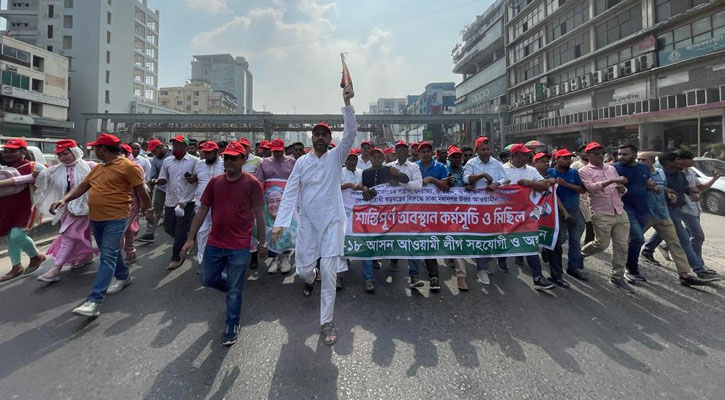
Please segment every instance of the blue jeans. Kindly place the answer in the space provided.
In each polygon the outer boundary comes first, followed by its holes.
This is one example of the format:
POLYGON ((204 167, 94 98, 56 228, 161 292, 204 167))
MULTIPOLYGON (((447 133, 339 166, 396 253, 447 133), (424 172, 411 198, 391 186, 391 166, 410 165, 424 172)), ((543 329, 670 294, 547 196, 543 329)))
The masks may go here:
POLYGON ((366 281, 369 280, 373 280, 373 260, 363 260, 362 265, 363 263, 363 276, 366 281))
POLYGON ((200 273, 201 284, 206 287, 211 287, 226 293, 226 306, 227 310, 226 325, 238 325, 240 320, 245 271, 250 259, 250 249, 223 249, 215 246, 207 245, 204 252, 202 267, 200 273), (226 270, 226 277, 222 277, 222 272, 226 270))
POLYGON ((121 248, 121 241, 126 229, 126 219, 117 219, 119 220, 101 221, 90 221, 90 225, 96 242, 100 251, 100 264, 95 276, 91 293, 85 301, 101 304, 114 276, 119 280, 124 280, 128 278, 129 274, 129 269, 124 263, 121 248))
MULTIPOLYGON (((429 278, 438 277, 438 265, 436 259, 425 259, 424 263, 428 272, 429 278)), ((419 259, 408 259, 409 275, 412 279, 413 277, 418 278, 420 274, 419 271, 419 259)))
POLYGON ((579 270, 583 269, 583 258, 581 254, 581 239, 586 227, 586 223, 579 207, 567 210, 570 216, 576 220, 576 225, 571 226, 565 225, 564 229, 560 228, 559 235, 564 235, 565 237, 561 243, 561 246, 568 238, 568 261, 567 270, 579 270))
MULTIPOLYGON (((553 280, 558 280, 562 278, 563 272, 563 244, 567 242, 568 235, 567 234, 567 225, 560 222, 560 227, 555 245, 553 251, 542 247, 542 251, 548 255, 548 260, 550 275, 553 280)), ((568 269, 578 269, 569 267, 568 269)), ((581 254, 579 254, 580 260, 581 258, 581 254)))
MULTIPOLYGON (((477 258, 476 261, 477 270, 480 271, 489 271, 488 268, 488 263, 490 259, 495 257, 482 257, 484 258, 477 258)), ((495 258, 497 262, 499 266, 503 265, 505 268, 507 265, 507 258, 505 257, 496 257, 495 258)))
POLYGON ((627 271, 631 273, 639 273, 638 266, 639 254, 644 242, 644 230, 647 226, 648 214, 642 214, 632 210, 625 208, 630 222, 630 226, 628 244, 628 251, 626 265, 627 271))
MULTIPOLYGON (((687 257, 687 259, 693 271, 698 272, 702 272, 705 268, 702 259, 698 257, 693 248, 690 238, 690 233, 687 228, 683 225, 683 215, 680 209, 669 207, 668 210, 672 221, 675 227, 676 233, 682 247, 687 257)), ((650 255, 652 255, 657 246, 664 240, 655 232, 645 244, 644 246, 643 253, 650 255)))
POLYGON ((682 213, 682 219, 689 232, 691 245, 694 252, 701 264, 705 266, 704 260, 702 257, 702 246, 704 242, 705 238, 704 232, 702 228, 700 220, 700 216, 694 216, 682 213))

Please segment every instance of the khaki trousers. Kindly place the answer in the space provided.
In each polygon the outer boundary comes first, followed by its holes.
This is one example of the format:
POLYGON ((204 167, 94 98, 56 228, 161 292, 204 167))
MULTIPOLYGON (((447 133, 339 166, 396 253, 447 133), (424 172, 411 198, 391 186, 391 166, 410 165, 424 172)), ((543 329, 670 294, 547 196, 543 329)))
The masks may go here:
POLYGON ((595 240, 585 245, 582 249, 582 256, 585 257, 591 256, 608 248, 611 242, 613 250, 611 277, 619 279, 624 276, 625 267, 628 249, 629 229, 629 220, 627 214, 624 212, 618 215, 612 215, 592 214, 592 222, 595 234, 595 240))
POLYGON ((667 245, 676 268, 678 274, 687 274, 691 272, 691 268, 687 259, 686 255, 677 235, 674 224, 671 219, 662 219, 651 217, 648 218, 647 225, 644 230, 646 232, 651 227, 655 229, 655 230, 667 245))

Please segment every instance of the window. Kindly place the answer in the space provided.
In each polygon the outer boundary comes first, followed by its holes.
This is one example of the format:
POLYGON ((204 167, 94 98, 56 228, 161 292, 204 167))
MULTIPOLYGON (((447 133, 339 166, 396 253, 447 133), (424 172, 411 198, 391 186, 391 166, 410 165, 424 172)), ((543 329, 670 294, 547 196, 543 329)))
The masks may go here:
MULTIPOLYGON (((598 15, 602 13, 615 6, 624 1, 625 0, 596 0, 595 15, 598 15)), ((668 0, 666 1, 670 1, 672 0, 668 0)))
POLYGON ((38 79, 32 79, 32 90, 35 91, 42 93, 43 93, 43 81, 38 79))
POLYGON ((157 65, 153 62, 146 62, 145 68, 149 70, 149 71, 154 72, 156 68, 155 65, 157 65))
POLYGON ((49 52, 53 52, 53 46, 49 45, 48 44, 47 49, 49 52))
POLYGON ((109 64, 111 63, 111 53, 110 51, 106 51, 106 63, 109 64))
POLYGON ((675 1, 667 0, 655 0, 655 21, 660 22, 682 13, 694 7, 708 2, 704 0, 679 0, 675 1))
POLYGON ((521 41, 515 46, 514 51, 510 54, 510 58, 512 58, 512 64, 517 62, 540 49, 543 45, 543 35, 541 31, 540 31, 535 34, 521 41))
POLYGON ((184 103, 180 100, 177 100, 176 103, 176 105, 180 106, 184 103))
POLYGON ((64 7, 67 8, 73 8, 73 0, 65 0, 64 3, 64 7))
POLYGON ((47 30, 47 37, 48 39, 52 39, 53 37, 53 25, 48 25, 47 30))
POLYGON ((65 15, 64 17, 63 24, 63 28, 68 29, 72 29, 73 27, 73 16, 69 15, 65 15))
POLYGON ((641 30, 642 25, 641 7, 637 5, 595 27, 597 48, 602 48, 612 43, 616 42, 641 30))
POLYGON ((543 6, 538 5, 530 11, 523 17, 519 21, 515 22, 513 26, 510 31, 510 40, 512 41, 519 37, 519 36, 535 26, 539 22, 544 18, 543 11, 543 6))
POLYGON ((108 84, 110 84, 110 71, 106 70, 105 73, 105 82, 108 84))
POLYGON ((63 49, 67 50, 68 49, 72 49, 72 36, 63 36, 63 49))
POLYGON ((151 48, 147 48, 145 52, 147 56, 154 58, 155 58, 155 49, 151 48))
POLYGON ((110 104, 110 92, 109 90, 105 90, 105 102, 106 104, 110 104))
POLYGON ((657 50, 664 51, 682 48, 687 46, 705 41, 715 37, 720 37, 725 36, 725 10, 718 13, 702 18, 690 24, 684 25, 677 28, 672 31, 664 32, 657 36, 657 50))
POLYGON ((589 32, 582 33, 584 34, 574 36, 565 42, 554 47, 547 53, 548 61, 548 68, 552 69, 564 64, 565 64, 590 52, 589 32))
POLYGON ((107 24, 109 24, 109 26, 112 22, 112 16, 111 12, 107 12, 107 24))
POLYGON ((139 67, 143 67, 144 65, 144 63, 145 57, 141 55, 135 54, 134 56, 135 62, 135 66, 139 67))
MULTIPOLYGON (((37 56, 33 56, 33 60, 32 62, 33 68, 39 70, 37 71, 43 72, 44 70, 44 58, 37 56)), ((69 70, 71 69, 69 63, 69 70)))
POLYGON ((2 72, 1 78, 2 84, 28 90, 30 89, 30 78, 26 76, 18 74, 15 72, 6 70, 2 72))
POLYGON ((155 96, 154 97, 155 91, 151 89, 146 89, 145 92, 144 98, 150 100, 154 100, 155 96))
POLYGON ((107 30, 106 35, 107 44, 111 44, 111 33, 112 32, 108 31, 107 30))
POLYGON ((201 92, 197 91, 193 91, 193 94, 195 97, 200 95, 198 94, 201 92))
POLYGON ((148 85, 153 85, 155 84, 155 80, 153 75, 147 75, 145 78, 145 83, 148 85))
POLYGON ((18 63, 29 67, 31 62, 30 53, 23 51, 7 45, 2 45, 2 55, 8 57, 15 59, 18 63))
POLYGON ((199 104, 199 102, 198 101, 194 101, 193 104, 194 106, 198 106, 199 104))
POLYGON ((524 64, 516 69, 513 77, 514 81, 511 84, 518 84, 539 75, 543 72, 542 67, 542 57, 536 57, 528 62, 522 63, 524 64))
POLYGON ((48 5, 48 18, 54 18, 54 5, 50 4, 52 5, 48 5))

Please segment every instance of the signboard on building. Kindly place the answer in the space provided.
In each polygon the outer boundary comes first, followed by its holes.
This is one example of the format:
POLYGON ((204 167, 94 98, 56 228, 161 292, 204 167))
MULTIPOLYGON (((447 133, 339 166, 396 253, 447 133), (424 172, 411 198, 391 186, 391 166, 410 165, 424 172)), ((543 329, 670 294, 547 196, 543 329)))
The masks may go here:
POLYGON ((719 35, 708 40, 686 46, 682 48, 672 50, 660 51, 658 55, 660 67, 661 66, 667 65, 690 59, 721 50, 725 50, 725 35, 719 35))
POLYGON ((505 94, 506 92, 506 77, 503 76, 475 90, 459 99, 460 100, 456 102, 457 112, 462 112, 489 101, 505 94))

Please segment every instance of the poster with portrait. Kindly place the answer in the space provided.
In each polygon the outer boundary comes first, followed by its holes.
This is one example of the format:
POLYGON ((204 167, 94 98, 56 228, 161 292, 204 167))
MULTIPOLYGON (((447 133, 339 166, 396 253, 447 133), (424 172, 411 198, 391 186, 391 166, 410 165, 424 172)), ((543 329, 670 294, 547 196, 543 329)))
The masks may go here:
MULTIPOLYGON (((274 226, 277 215, 286 183, 285 179, 267 179, 263 187, 265 204, 264 211, 265 219, 267 230, 267 238, 271 237, 271 231, 274 226)), ((294 214, 289 228, 284 230, 279 240, 275 243, 268 242, 268 250, 275 253, 279 253, 286 250, 290 250, 294 249, 296 241, 296 236, 298 225, 298 214, 294 214)))

